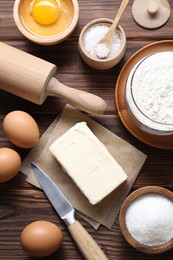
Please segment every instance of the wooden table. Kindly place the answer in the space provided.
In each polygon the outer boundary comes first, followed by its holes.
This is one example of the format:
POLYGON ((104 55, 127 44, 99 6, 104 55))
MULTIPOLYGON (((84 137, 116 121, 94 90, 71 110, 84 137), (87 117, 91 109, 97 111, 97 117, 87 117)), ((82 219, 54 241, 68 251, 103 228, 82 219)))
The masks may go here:
MULTIPOLYGON (((0 0, 0 41, 42 58, 57 65, 58 69, 57 77, 59 81, 69 86, 91 92, 100 96, 106 100, 107 104, 107 110, 104 115, 96 117, 92 116, 98 122, 148 155, 148 158, 137 179, 133 186, 131 191, 147 185, 156 185, 164 187, 173 191, 173 151, 169 150, 162 150, 148 146, 137 139, 128 132, 120 120, 116 109, 114 97, 116 80, 124 64, 132 54, 142 47, 148 44, 159 40, 168 39, 173 39, 173 14, 165 26, 156 30, 147 30, 140 27, 135 23, 132 17, 131 10, 133 1, 131 0, 121 20, 120 24, 124 28, 127 38, 127 51, 122 61, 114 68, 103 72, 89 68, 81 59, 78 52, 78 40, 79 34, 84 25, 93 19, 103 17, 114 18, 121 1, 91 0, 79 0, 80 12, 79 22, 73 34, 63 43, 50 47, 36 45, 28 40, 20 33, 15 25, 13 18, 13 8, 14 0, 0 0)), ((61 226, 64 236, 64 241, 60 250, 46 259, 83 259, 78 249, 69 234, 65 225, 60 219, 54 210, 43 192, 27 183, 23 174, 19 173, 14 179, 6 183, 0 184, 0 259, 4 260, 7 259, 18 260, 23 259, 34 259, 26 254, 21 247, 20 242, 20 234, 25 226, 33 221, 42 219, 51 221, 61 226)), ((2 122, 4 117, 8 112, 18 109, 23 110, 31 114, 35 119, 39 126, 41 136, 64 106, 65 102, 57 98, 53 97, 48 98, 42 106, 36 105, 3 91, 0 91, 0 147, 11 147, 18 151, 23 160, 30 151, 15 147, 8 141, 2 130, 2 122)), ((148 259, 167 260, 173 259, 173 251, 157 255, 148 255, 137 251, 128 244, 123 237, 117 220, 110 231, 102 225, 97 232, 86 222, 83 219, 79 218, 83 225, 87 229, 102 248, 109 259, 130 260, 148 259)), ((173 1, 169 1, 172 6, 173 1)))

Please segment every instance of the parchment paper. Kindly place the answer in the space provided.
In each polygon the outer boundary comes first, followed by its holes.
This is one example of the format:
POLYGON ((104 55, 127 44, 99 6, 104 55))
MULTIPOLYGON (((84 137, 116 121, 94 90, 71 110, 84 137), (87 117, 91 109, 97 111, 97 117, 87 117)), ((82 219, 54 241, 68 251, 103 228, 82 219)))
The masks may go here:
POLYGON ((77 110, 67 105, 61 113, 60 117, 58 116, 42 136, 37 147, 33 148, 22 164, 21 170, 27 177, 27 181, 36 186, 40 187, 31 169, 30 162, 33 161, 39 165, 58 186, 69 200, 75 209, 96 229, 102 224, 109 228, 111 228, 116 218, 122 203, 129 192, 138 174, 146 159, 146 155, 107 129, 85 115, 77 110), (67 174, 63 171, 59 164, 49 151, 49 146, 60 136, 75 124, 84 120, 90 128, 99 139, 107 148, 116 160, 122 167, 128 176, 127 181, 120 186, 113 192, 97 205, 91 205, 67 174))

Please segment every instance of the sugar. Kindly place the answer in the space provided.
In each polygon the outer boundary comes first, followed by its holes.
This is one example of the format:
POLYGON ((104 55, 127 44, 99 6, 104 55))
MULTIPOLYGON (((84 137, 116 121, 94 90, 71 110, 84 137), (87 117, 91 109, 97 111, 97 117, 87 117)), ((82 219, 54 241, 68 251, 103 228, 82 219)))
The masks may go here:
POLYGON ((135 240, 144 245, 149 246, 157 246, 169 241, 173 238, 173 202, 164 196, 156 193, 152 193, 146 195, 140 196, 138 199, 134 200, 127 210, 126 215, 126 225, 129 232, 135 240))
MULTIPOLYGON (((86 50, 89 54, 95 58, 98 58, 95 48, 100 39, 106 34, 109 29, 109 26, 105 25, 98 25, 91 27, 85 34, 84 41, 84 45, 86 50)), ((116 32, 115 32, 113 37, 113 41, 111 50, 107 58, 109 58, 115 55, 119 51, 121 43, 120 37, 118 33, 116 32)), ((105 47, 103 47, 102 45, 98 47, 98 53, 101 59, 103 54, 104 56, 105 54, 105 47)))

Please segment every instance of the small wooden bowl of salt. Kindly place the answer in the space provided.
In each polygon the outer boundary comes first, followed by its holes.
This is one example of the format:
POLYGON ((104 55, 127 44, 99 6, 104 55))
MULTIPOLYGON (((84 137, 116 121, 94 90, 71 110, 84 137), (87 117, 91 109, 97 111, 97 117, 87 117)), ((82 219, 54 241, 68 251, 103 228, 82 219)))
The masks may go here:
POLYGON ((146 186, 135 191, 128 196, 125 200, 121 207, 119 217, 119 222, 122 233, 128 243, 136 249, 145 253, 152 254, 157 254, 165 252, 173 248, 173 193, 167 189, 157 186, 146 186))
POLYGON ((110 27, 113 22, 113 20, 105 18, 99 18, 101 19, 96 19, 88 23, 82 30, 79 37, 78 48, 79 48, 79 52, 81 56, 85 63, 89 65, 91 67, 100 70, 104 70, 109 69, 113 67, 120 62, 124 55, 126 50, 126 37, 125 33, 123 29, 119 24, 116 29, 113 37, 112 46, 111 50, 109 54, 105 59, 101 58, 102 54, 101 52, 99 56, 96 52, 95 48, 98 42, 106 33, 110 27))

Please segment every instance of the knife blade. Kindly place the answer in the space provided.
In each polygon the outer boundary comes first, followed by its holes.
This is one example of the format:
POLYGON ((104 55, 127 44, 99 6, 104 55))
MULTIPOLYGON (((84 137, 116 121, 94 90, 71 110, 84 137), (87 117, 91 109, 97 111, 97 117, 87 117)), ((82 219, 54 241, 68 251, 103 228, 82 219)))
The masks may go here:
POLYGON ((75 216, 75 211, 71 204, 70 203, 61 191, 57 186, 50 178, 38 165, 33 162, 32 161, 31 166, 33 171, 41 187, 50 201, 53 206, 60 217, 66 224, 70 233, 73 238, 75 242, 85 259, 90 260, 106 260, 108 259, 97 243, 78 221, 75 216))

